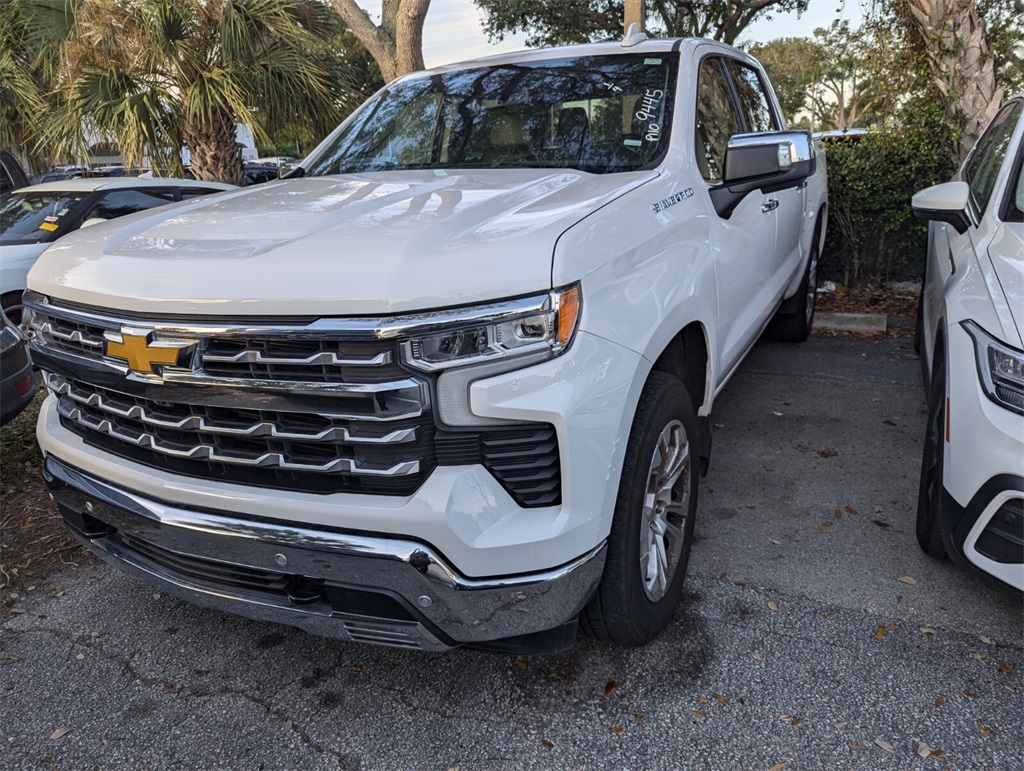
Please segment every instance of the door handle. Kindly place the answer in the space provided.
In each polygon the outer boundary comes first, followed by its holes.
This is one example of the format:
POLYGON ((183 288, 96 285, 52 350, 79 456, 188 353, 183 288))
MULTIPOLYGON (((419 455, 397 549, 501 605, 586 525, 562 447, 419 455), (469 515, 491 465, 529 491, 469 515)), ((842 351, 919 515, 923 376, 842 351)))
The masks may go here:
POLYGON ((769 212, 779 207, 779 201, 776 199, 768 199, 762 203, 761 207, 761 211, 765 213, 769 212))

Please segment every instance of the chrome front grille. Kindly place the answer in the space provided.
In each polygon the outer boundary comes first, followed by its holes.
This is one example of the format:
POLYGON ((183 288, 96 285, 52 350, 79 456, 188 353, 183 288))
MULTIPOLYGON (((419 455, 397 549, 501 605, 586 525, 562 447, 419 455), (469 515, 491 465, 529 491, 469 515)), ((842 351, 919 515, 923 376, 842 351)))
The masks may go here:
POLYGON ((561 501, 560 457, 553 425, 526 423, 453 432, 434 422, 431 394, 436 376, 403 367, 400 345, 416 326, 415 317, 322 319, 218 319, 193 321, 122 316, 64 304, 27 291, 25 320, 34 363, 44 371, 63 426, 97 449, 170 473, 238 484, 324 494, 344 492, 405 496, 414 494, 436 466, 483 465, 520 507, 557 506, 561 501), (165 356, 167 350, 180 351, 176 358, 165 356))
POLYGON ((103 435, 138 450, 180 460, 205 462, 209 464, 360 477, 416 477, 434 462, 432 445, 424 440, 432 427, 424 420, 396 426, 390 423, 355 425, 350 420, 331 415, 243 409, 219 406, 162 402, 77 381, 49 372, 46 385, 58 398, 58 411, 65 423, 88 436, 93 433, 103 435))
POLYGON ((377 342, 322 340, 253 339, 238 340, 214 338, 209 340, 199 354, 201 371, 212 377, 311 382, 371 383, 406 377, 407 373, 395 364, 396 352, 394 346, 377 342))

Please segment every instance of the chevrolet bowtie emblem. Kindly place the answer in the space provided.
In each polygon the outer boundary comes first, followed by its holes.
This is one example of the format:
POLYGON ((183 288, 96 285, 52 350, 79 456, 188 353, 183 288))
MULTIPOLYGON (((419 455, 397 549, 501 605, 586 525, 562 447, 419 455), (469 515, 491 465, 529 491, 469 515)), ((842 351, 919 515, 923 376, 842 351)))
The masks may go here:
POLYGON ((129 369, 135 372, 150 374, 155 372, 154 367, 160 365, 178 365, 182 352, 192 347, 194 343, 187 341, 152 341, 153 334, 133 334, 123 331, 120 342, 112 335, 106 339, 105 352, 107 356, 127 362, 129 369))

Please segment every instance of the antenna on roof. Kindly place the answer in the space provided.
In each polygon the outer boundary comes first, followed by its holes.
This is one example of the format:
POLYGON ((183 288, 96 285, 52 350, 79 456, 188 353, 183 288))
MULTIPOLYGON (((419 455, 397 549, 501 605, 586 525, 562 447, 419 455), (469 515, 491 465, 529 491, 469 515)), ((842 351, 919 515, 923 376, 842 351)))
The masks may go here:
POLYGON ((625 36, 621 42, 621 47, 632 47, 643 41, 648 39, 647 34, 641 31, 638 31, 638 24, 634 22, 630 24, 625 36))

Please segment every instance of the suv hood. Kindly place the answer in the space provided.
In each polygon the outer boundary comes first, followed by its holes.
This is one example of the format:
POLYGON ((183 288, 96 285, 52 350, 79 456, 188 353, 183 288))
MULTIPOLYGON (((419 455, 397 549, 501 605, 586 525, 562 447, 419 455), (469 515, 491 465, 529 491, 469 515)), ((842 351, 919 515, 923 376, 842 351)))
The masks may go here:
POLYGON ((612 200, 657 175, 653 170, 598 176, 574 170, 490 169, 447 174, 439 171, 392 172, 284 180, 149 211, 74 233, 57 242, 43 254, 28 277, 31 290, 76 303, 126 312, 236 316, 385 315, 492 300, 550 289, 553 248, 563 231, 612 200))

